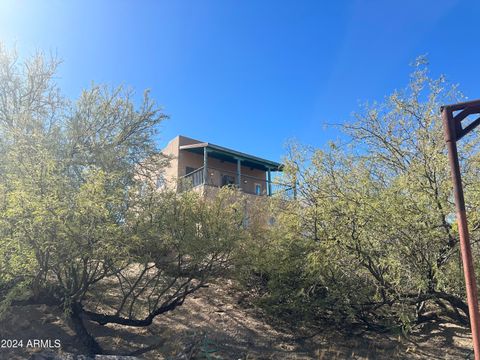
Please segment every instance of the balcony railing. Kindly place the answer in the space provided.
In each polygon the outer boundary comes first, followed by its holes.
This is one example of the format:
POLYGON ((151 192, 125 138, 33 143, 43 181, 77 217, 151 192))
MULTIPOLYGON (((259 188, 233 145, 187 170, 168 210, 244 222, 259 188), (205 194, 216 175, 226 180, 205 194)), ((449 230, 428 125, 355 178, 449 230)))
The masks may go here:
POLYGON ((250 194, 261 196, 280 194, 289 197, 294 197, 294 188, 275 180, 269 181, 264 178, 259 178, 241 174, 239 182, 238 173, 224 170, 207 167, 207 178, 204 180, 204 168, 202 167, 180 178, 178 186, 179 191, 186 191, 201 185, 216 187, 222 187, 226 186, 239 187, 241 191, 250 194))

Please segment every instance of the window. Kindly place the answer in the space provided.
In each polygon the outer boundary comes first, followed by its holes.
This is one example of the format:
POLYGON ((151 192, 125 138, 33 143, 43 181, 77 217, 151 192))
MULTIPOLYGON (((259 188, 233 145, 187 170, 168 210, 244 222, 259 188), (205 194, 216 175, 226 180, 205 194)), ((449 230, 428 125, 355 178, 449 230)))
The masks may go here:
POLYGON ((227 175, 223 175, 222 178, 222 186, 236 185, 235 184, 235 177, 233 176, 227 175))
POLYGON ((261 184, 255 184, 255 194, 257 195, 261 195, 262 193, 262 188, 261 184))

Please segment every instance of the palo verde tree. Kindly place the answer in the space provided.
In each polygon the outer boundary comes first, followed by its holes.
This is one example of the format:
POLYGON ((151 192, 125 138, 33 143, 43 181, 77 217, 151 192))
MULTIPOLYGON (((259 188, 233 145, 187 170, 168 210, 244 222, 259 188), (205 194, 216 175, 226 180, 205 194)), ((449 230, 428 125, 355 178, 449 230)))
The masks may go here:
MULTIPOLYGON (((447 157, 439 108, 441 104, 452 103, 462 98, 461 94, 443 78, 430 79, 424 58, 418 58, 407 89, 395 92, 380 104, 367 105, 353 120, 341 126, 348 139, 347 144, 333 144, 325 151, 298 145, 292 146, 286 162, 286 176, 297 183, 298 202, 284 211, 271 247, 274 251, 271 259, 256 263, 266 280, 267 288, 264 299, 271 310, 280 305, 282 311, 328 319, 359 322, 372 326, 402 326, 407 329, 414 324, 437 317, 441 313, 461 322, 466 322, 468 309, 465 303, 462 273, 459 262, 459 246, 447 157), (275 262, 273 258, 282 258, 285 262, 275 262), (278 287, 286 290, 278 293, 278 287)), ((478 139, 473 137, 462 143, 459 151, 465 179, 465 190, 471 217, 472 238, 477 252, 479 199, 478 178, 479 164, 478 139)))
POLYGON ((82 319, 90 319, 101 324, 112 323, 134 326, 149 326, 155 317, 181 305, 187 296, 206 284, 211 277, 223 273, 229 265, 233 245, 242 236, 240 212, 228 191, 222 191, 209 202, 194 194, 177 195, 166 190, 160 191, 146 177, 157 176, 168 160, 159 153, 154 140, 159 125, 166 117, 155 105, 146 92, 139 106, 135 105, 132 92, 124 89, 93 86, 83 92, 77 101, 69 101, 63 97, 54 80, 59 61, 40 54, 20 63, 15 53, 0 47, 0 300, 3 312, 13 303, 17 305, 42 302, 61 307, 92 354, 103 351, 85 327, 82 319))

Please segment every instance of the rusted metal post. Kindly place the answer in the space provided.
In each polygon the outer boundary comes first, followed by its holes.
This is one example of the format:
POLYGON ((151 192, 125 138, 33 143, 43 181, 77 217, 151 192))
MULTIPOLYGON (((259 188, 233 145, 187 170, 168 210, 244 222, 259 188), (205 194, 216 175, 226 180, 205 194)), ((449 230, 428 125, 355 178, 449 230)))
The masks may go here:
POLYGON ((477 113, 477 107, 480 103, 472 102, 447 106, 441 108, 443 122, 447 146, 453 184, 456 212, 460 241, 460 247, 464 273, 469 314, 475 359, 480 360, 480 321, 476 280, 470 244, 465 205, 457 147, 457 141, 478 125, 480 118, 475 121, 465 128, 462 128, 461 121, 469 115, 477 113), (456 116, 453 115, 453 111, 462 111, 456 116), (465 104, 474 104, 469 106, 465 104))

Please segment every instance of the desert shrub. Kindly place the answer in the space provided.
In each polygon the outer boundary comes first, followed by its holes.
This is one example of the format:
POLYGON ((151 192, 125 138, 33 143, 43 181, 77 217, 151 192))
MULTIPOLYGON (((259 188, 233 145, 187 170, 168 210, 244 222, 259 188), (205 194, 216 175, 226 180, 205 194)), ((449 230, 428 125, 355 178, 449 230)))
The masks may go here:
POLYGON ((92 353, 102 353, 101 349, 85 328, 83 318, 103 324, 112 322, 123 325, 148 326, 154 318, 181 305, 187 296, 202 287, 214 276, 223 275, 230 265, 231 251, 242 235, 241 214, 229 190, 221 191, 208 201, 192 192, 179 195, 172 191, 158 191, 147 178, 159 175, 168 161, 156 147, 157 127, 166 117, 150 98, 147 91, 139 101, 131 90, 94 85, 83 92, 78 100, 70 101, 63 97, 54 80, 59 62, 39 54, 21 63, 15 54, 0 46, 0 310, 5 311, 12 304, 42 302, 61 307, 79 335, 92 353))
MULTIPOLYGON (((410 329, 414 324, 431 319, 441 313, 465 324, 469 311, 465 303, 462 272, 459 263, 459 244, 447 157, 439 109, 440 105, 456 102, 462 95, 442 77, 436 80, 429 77, 425 59, 421 58, 416 62, 407 90, 395 92, 379 104, 366 105, 351 121, 340 126, 344 133, 343 142, 334 143, 322 150, 296 144, 289 148, 285 170, 286 181, 296 181, 298 197, 290 205, 277 208, 279 222, 262 237, 262 246, 252 246, 249 267, 252 271, 246 278, 262 286, 261 303, 276 314, 292 314, 298 318, 329 320, 345 324, 359 322, 371 327, 410 329)), ((478 230, 478 140, 470 137, 459 144, 475 254, 479 251, 476 241, 479 235, 478 230)))

